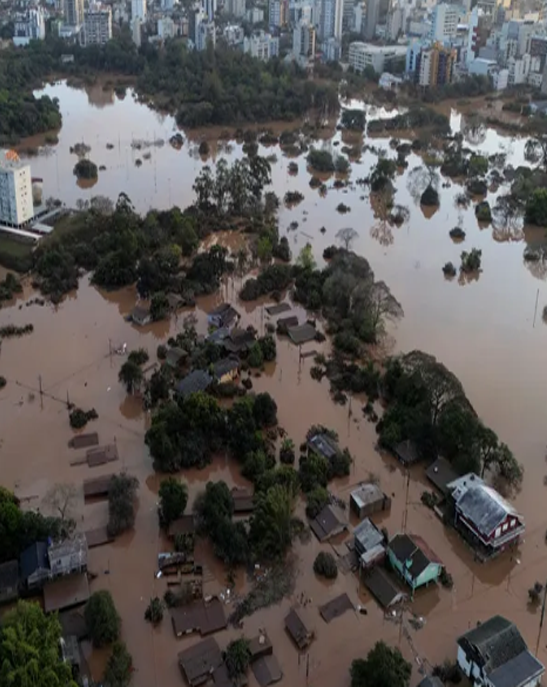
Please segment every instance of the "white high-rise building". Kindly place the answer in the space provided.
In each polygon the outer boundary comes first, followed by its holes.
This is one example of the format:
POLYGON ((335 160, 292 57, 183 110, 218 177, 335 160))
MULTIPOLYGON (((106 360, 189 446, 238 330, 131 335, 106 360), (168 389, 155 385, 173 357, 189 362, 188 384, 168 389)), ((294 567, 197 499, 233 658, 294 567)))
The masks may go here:
POLYGON ((366 9, 364 31, 364 36, 365 40, 370 41, 374 39, 380 15, 380 0, 367 0, 366 5, 366 9))
POLYGON ((84 21, 82 37, 82 42, 84 46, 95 44, 103 45, 109 41, 112 37, 112 12, 111 7, 97 3, 92 3, 84 14, 84 21))
POLYGON ((319 25, 319 38, 323 41, 333 37, 337 40, 341 40, 342 33, 343 13, 343 0, 321 0, 321 13, 319 25))
POLYGON ((244 38, 243 47, 243 52, 248 53, 255 58, 266 61, 279 55, 279 39, 261 30, 260 32, 244 38))
POLYGON ((209 22, 205 20, 201 20, 196 24, 195 39, 195 50, 202 51, 206 50, 208 45, 211 44, 214 48, 216 41, 216 31, 214 22, 209 22))
POLYGON ((435 6, 433 10, 430 38, 433 41, 437 41, 442 42, 447 41, 455 37, 457 32, 459 13, 459 7, 456 5, 451 5, 443 3, 435 6))
POLYGON ((45 19, 44 10, 40 7, 26 9, 24 13, 18 15, 14 22, 14 32, 13 41, 14 45, 19 46, 27 45, 32 40, 45 40, 45 19))
POLYGON ((141 47, 142 39, 142 33, 141 29, 142 25, 142 19, 136 18, 131 20, 130 25, 131 29, 132 39, 137 48, 141 47))
POLYGON ((147 20, 146 19, 147 11, 147 4, 146 0, 131 0, 131 16, 133 20, 137 18, 143 21, 147 20))
POLYGON ((19 226, 31 220, 34 215, 31 170, 30 165, 21 162, 18 155, 13 151, 0 150, 0 223, 12 226, 19 226))
POLYGON ((64 18, 67 25, 78 27, 82 25, 84 17, 84 0, 64 0, 64 18))
POLYGON ((216 0, 202 0, 202 8, 206 18, 209 22, 213 22, 214 20, 217 9, 217 4, 216 0))

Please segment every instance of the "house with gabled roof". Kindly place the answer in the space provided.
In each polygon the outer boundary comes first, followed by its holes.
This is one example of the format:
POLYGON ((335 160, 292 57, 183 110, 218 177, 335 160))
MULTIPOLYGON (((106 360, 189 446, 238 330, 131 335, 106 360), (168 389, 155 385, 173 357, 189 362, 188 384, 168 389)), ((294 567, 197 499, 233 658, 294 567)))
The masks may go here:
POLYGON ((496 615, 458 638, 457 662, 459 667, 475 687, 537 687, 546 668, 531 654, 517 627, 513 623, 502 616, 496 615))
POLYGON ((486 557, 491 557, 510 547, 518 544, 525 531, 524 519, 509 502, 502 497, 496 490, 489 486, 479 477, 472 472, 455 480, 447 485, 454 511, 454 525, 470 543, 475 548, 486 557))
POLYGON ((389 542, 387 549, 387 556, 393 568, 411 588, 413 592, 418 588, 437 581, 443 568, 443 564, 439 558, 430 548, 422 538, 416 535, 398 534, 389 542))

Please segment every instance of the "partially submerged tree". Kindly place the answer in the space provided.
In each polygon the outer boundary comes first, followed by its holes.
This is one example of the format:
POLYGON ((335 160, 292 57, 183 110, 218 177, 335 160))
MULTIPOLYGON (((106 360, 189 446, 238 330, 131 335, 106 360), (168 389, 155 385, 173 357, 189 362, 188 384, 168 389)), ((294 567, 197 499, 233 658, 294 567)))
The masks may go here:
POLYGON ((336 233, 336 237, 342 245, 346 251, 350 249, 353 242, 358 237, 358 233, 354 229, 350 227, 345 228, 341 229, 336 233))
POLYGON ((144 378, 142 370, 139 365, 127 359, 123 364, 120 369, 118 377, 120 382, 124 385, 128 394, 133 394, 134 392, 139 390, 144 378))
POLYGON ((186 484, 174 477, 169 477, 161 480, 159 491, 159 497, 158 514, 161 528, 167 529, 172 522, 183 515, 188 501, 188 490, 186 484))
POLYGON ((95 647, 102 647, 113 643, 119 638, 120 630, 121 620, 117 612, 110 592, 106 590, 102 590, 93 593, 90 597, 85 607, 84 616, 89 636, 95 647))
POLYGON ((274 560, 282 557, 290 546, 292 539, 293 510, 295 506, 296 492, 290 486, 274 485, 265 493, 259 494, 256 500, 256 507, 251 519, 250 536, 254 549, 259 557, 266 560, 274 560))
POLYGON ((232 680, 236 680, 246 674, 250 663, 251 655, 249 641, 243 637, 236 640, 232 640, 228 645, 225 652, 224 659, 228 674, 232 680))
POLYGON ((351 681, 351 687, 408 687, 410 681, 412 670, 411 664, 405 660, 398 648, 389 646, 380 640, 368 654, 366 659, 357 659, 353 661, 350 669, 351 681))
POLYGON ((131 680, 133 672, 132 657, 128 651, 124 642, 116 641, 113 645, 111 655, 108 660, 104 675, 104 682, 110 687, 127 687, 131 680))
POLYGON ((139 482, 137 478, 123 473, 112 477, 109 485, 108 500, 109 519, 108 520, 107 529, 110 536, 116 536, 133 527, 135 520, 135 504, 136 494, 139 482))

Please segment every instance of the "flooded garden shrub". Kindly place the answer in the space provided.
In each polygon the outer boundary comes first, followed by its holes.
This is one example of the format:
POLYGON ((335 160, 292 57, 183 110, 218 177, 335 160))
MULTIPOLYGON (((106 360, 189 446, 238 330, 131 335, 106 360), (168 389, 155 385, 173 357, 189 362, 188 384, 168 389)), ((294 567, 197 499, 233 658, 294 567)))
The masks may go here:
POLYGON ((228 645, 224 654, 224 660, 229 677, 233 680, 240 678, 246 674, 251 660, 251 654, 249 641, 246 638, 242 637, 231 641, 228 645))
POLYGON ((461 262, 460 269, 465 273, 469 273, 478 271, 481 267, 481 259, 482 251, 473 247, 470 252, 464 251, 461 254, 461 262))
POLYGON ((492 214, 491 210, 490 205, 487 200, 477 204, 475 208, 475 213, 476 217, 479 222, 488 222, 488 223, 492 221, 492 214))
POLYGON ((451 278, 455 277, 457 273, 457 269, 456 268, 452 262, 448 262, 443 265, 442 269, 443 273, 446 277, 451 278))
POLYGON ((119 638, 120 632, 121 620, 116 609, 110 592, 106 590, 102 590, 93 593, 90 597, 85 607, 84 616, 88 633, 94 647, 100 648, 111 644, 119 638))
POLYGON ((108 496, 108 508, 109 516, 107 526, 108 535, 115 537, 132 528, 133 528, 135 520, 135 502, 136 494, 139 482, 137 478, 136 478, 123 473, 113 476, 110 482, 108 496))
POLYGON ((453 240, 458 241, 464 240, 466 236, 466 232, 461 228, 459 227, 455 227, 449 231, 449 235, 453 240))
POLYGON ((321 551, 316 557, 314 561, 313 568, 314 572, 319 576, 331 580, 336 579, 338 575, 338 570, 335 558, 331 553, 321 551))
POLYGON ((329 494, 326 488, 321 486, 316 486, 310 491, 306 493, 306 514, 308 518, 313 519, 318 515, 325 506, 329 504, 330 500, 329 494))
POLYGON ((438 499, 435 493, 426 491, 421 493, 421 501, 427 508, 434 509, 438 502, 438 499))
POLYGON ((69 418, 70 426, 74 429, 81 429, 90 421, 97 419, 98 415, 95 409, 92 409, 88 411, 84 411, 79 408, 74 408, 70 413, 69 418))
POLYGON ((163 619, 164 609, 164 605, 161 599, 156 596, 150 600, 150 602, 145 611, 144 617, 147 622, 149 622, 155 626, 159 624, 163 619))
POLYGON ((116 641, 112 648, 112 652, 107 663, 104 675, 104 682, 111 687, 128 687, 133 675, 133 663, 131 654, 128 651, 124 642, 116 641))
POLYGON ((158 513, 160 526, 164 529, 168 529, 172 522, 181 517, 185 511, 188 499, 188 490, 186 485, 179 478, 169 477, 161 481, 159 489, 159 498, 158 513))
POLYGON ((435 207, 440 205, 440 198, 437 190, 430 184, 426 188, 422 194, 420 198, 420 204, 427 207, 435 207))
POLYGON ((2 389, 7 385, 7 381, 6 378, 0 375, 0 389, 2 389))
POLYGON ((306 159, 309 166, 313 169, 319 172, 324 172, 326 173, 335 171, 335 166, 332 154, 327 150, 320 150, 312 147, 309 152, 306 159))
POLYGON ((22 286, 20 281, 14 274, 10 272, 6 276, 3 280, 0 280, 0 302, 6 300, 10 300, 18 293, 22 293, 22 286))
POLYGON ((97 165, 90 160, 86 159, 80 159, 76 164, 73 169, 73 174, 79 179, 89 180, 90 179, 96 179, 98 176, 98 170, 97 165))
POLYGON ((261 368, 264 362, 264 358, 261 346, 258 342, 254 342, 249 351, 247 362, 251 368, 261 368))
POLYGON ((167 353, 167 348, 165 345, 161 344, 157 346, 157 358, 162 361, 166 359, 167 353))
POLYGON ((286 437, 283 441, 281 446, 279 455, 281 463, 289 465, 293 465, 295 461, 295 448, 294 443, 291 438, 286 437))
POLYGON ((293 206, 297 205, 304 200, 304 195, 297 191, 289 191, 285 193, 284 200, 285 205, 289 206, 293 206))
POLYGON ((528 603, 533 606, 539 605, 541 599, 541 595, 545 587, 541 583, 536 581, 534 585, 528 591, 528 603))
POLYGON ((277 424, 277 405, 275 401, 268 392, 256 394, 253 406, 253 414, 256 424, 260 428, 271 427, 277 424))
POLYGON ((338 212, 341 214, 345 214, 350 212, 351 208, 343 203, 342 202, 337 205, 336 210, 338 212))
POLYGON ((547 189, 543 188, 536 188, 527 199, 525 209, 525 221, 530 224, 543 227, 547 226, 547 189))
POLYGON ((457 662, 451 661, 450 659, 446 659, 442 664, 438 664, 433 667, 432 675, 437 677, 444 683, 450 683, 456 685, 462 681, 462 675, 457 662))
POLYGON ((272 252, 273 257, 278 259, 288 264, 291 261, 292 255, 288 240, 286 236, 283 236, 275 246, 273 247, 272 252))
POLYGON ((257 342, 261 350, 263 358, 265 362, 270 362, 275 360, 277 355, 276 341, 272 335, 269 334, 259 338, 257 342))
POLYGON ((451 574, 443 567, 440 574, 439 578, 441 585, 447 589, 452 589, 454 584, 453 578, 451 574))
POLYGON ((150 303, 150 313, 151 317, 154 322, 163 320, 167 318, 169 313, 169 301, 165 293, 162 291, 153 294, 150 303))
POLYGON ((0 339, 5 338, 17 338, 33 332, 34 328, 32 324, 28 324, 23 326, 16 326, 11 324, 0 327, 0 339))

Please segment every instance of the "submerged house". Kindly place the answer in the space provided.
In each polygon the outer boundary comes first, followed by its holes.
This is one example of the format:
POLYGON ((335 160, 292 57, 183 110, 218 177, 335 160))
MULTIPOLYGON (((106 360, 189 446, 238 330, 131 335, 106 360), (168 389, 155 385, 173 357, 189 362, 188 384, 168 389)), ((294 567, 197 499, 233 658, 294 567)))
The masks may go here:
POLYGON ((55 544, 50 545, 47 552, 48 556, 50 570, 52 576, 69 575, 73 573, 79 573, 87 571, 88 546, 85 534, 77 533, 72 539, 68 539, 55 544))
POLYGON ((366 518, 353 530, 355 551, 361 567, 367 569, 383 560, 385 556, 384 536, 369 518, 366 518))
POLYGON ((236 325, 240 318, 239 314, 231 304, 227 303, 223 303, 208 313, 207 317, 208 325, 218 328, 230 328, 236 325))
POLYGON ((204 391, 210 386, 213 380, 211 376, 205 370, 194 370, 181 380, 178 383, 175 388, 176 394, 183 398, 187 397, 193 393, 204 391))
POLYGON ((494 489, 486 484, 483 480, 472 472, 455 480, 447 485, 453 510, 454 525, 478 552, 488 558, 496 555, 509 547, 517 545, 525 532, 525 525, 523 517, 494 489))
POLYGON ((350 508, 360 520, 375 513, 387 510, 391 507, 391 500, 387 495, 383 493, 381 489, 377 484, 371 483, 364 483, 350 493, 350 508))
POLYGON ((17 560, 13 560, 0 564, 0 604, 8 603, 17 599, 19 590, 19 563, 17 560))
POLYGON ((307 443, 308 450, 316 454, 325 458, 330 462, 338 455, 342 453, 342 452, 336 440, 331 437, 327 432, 318 432, 308 438, 307 443))
POLYGON ((228 357, 217 362, 213 365, 212 370, 213 377, 218 383, 223 384, 230 382, 236 379, 239 373, 240 365, 239 359, 235 357, 228 357))
POLYGON ((443 568, 443 564, 436 554, 431 550, 422 538, 416 535, 398 534, 389 543, 387 549, 387 556, 393 568, 411 588, 413 592, 417 589, 432 582, 437 582, 443 568))
POLYGON ((457 664, 475 687, 535 687, 540 681, 546 668, 531 654, 517 627, 504 617, 496 615, 458 638, 457 664))
POLYGON ((137 306, 131 311, 130 318, 133 323, 139 326, 145 326, 149 324, 152 320, 149 308, 142 306, 137 306))

